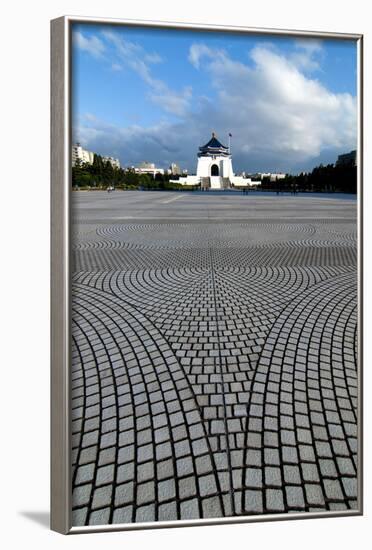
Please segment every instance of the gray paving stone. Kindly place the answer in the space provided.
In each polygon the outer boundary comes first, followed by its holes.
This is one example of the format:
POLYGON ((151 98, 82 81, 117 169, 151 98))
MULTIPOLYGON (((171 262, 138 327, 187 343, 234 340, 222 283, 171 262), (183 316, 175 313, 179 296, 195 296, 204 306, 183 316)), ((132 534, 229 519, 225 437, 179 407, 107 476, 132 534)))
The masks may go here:
POLYGON ((324 477, 336 477, 337 473, 336 466, 334 461, 329 459, 323 459, 319 461, 321 473, 324 477))
MULTIPOLYGON (((197 495, 197 491, 195 478, 193 476, 189 476, 191 477, 181 479, 178 484, 179 494, 180 499, 183 500, 197 495)), ((203 486, 203 491, 207 491, 207 487, 205 485, 200 485, 200 489, 203 486)), ((198 479, 202 479, 204 478, 200 478, 198 479)))
POLYGON ((287 502, 288 506, 296 508, 302 508, 305 506, 305 502, 302 487, 287 485, 286 488, 286 492, 287 502))
POLYGON ((266 448, 264 452, 264 456, 265 464, 268 465, 279 465, 280 463, 280 458, 279 453, 277 449, 266 448))
POLYGON ((247 454, 247 458, 246 461, 247 465, 256 466, 261 466, 262 462, 261 453, 260 451, 252 450, 250 449, 247 454))
POLYGON ((196 499, 186 500, 182 502, 181 503, 181 517, 184 519, 196 519, 200 517, 198 502, 199 501, 195 498, 196 499))
POLYGON ((293 484, 301 484, 301 478, 299 466, 295 465, 292 466, 286 465, 284 467, 284 476, 285 482, 292 485, 293 484))
POLYGON ((138 465, 137 470, 137 478, 138 482, 143 482, 154 478, 154 465, 152 462, 148 462, 143 464, 138 465))
POLYGON ((131 523, 132 519, 133 509, 132 505, 119 508, 115 509, 113 516, 113 523, 131 523))
POLYGON ((134 495, 134 483, 132 482, 128 482, 130 483, 126 483, 118 485, 117 486, 115 490, 115 506, 119 506, 133 501, 134 495))
POLYGON ((353 477, 353 478, 344 477, 342 480, 343 487, 347 496, 350 498, 356 498, 358 494, 357 479, 353 477))
POLYGON ((114 474, 114 466, 113 464, 111 465, 103 466, 97 469, 97 473, 96 482, 97 485, 102 485, 113 482, 114 474))
POLYGON ((193 471, 193 465, 192 461, 190 457, 186 457, 177 460, 177 472, 179 476, 183 476, 191 474, 193 471))
POLYGON ((207 475, 209 476, 204 476, 199 478, 198 480, 200 492, 201 496, 208 496, 216 493, 217 488, 216 487, 215 479, 213 475, 207 475))
POLYGON ((338 499, 342 500, 343 499, 343 495, 340 483, 338 480, 334 479, 335 480, 326 480, 324 484, 327 497, 331 499, 338 499))
POLYGON ((302 474, 305 481, 312 481, 317 482, 319 481, 319 477, 318 470, 315 464, 302 463, 301 466, 302 474))
POLYGON ((177 507, 175 502, 168 502, 159 506, 159 521, 173 521, 177 519, 177 507))
POLYGON ((73 525, 85 525, 87 520, 88 507, 83 507, 85 508, 79 508, 72 511, 72 521, 73 525))
POLYGON ((257 468, 247 468, 245 471, 245 485, 248 487, 255 487, 262 488, 263 482, 262 477, 262 473, 261 469, 257 468))
POLYGON ((94 474, 94 464, 86 464, 88 465, 81 466, 77 469, 77 473, 75 483, 78 484, 85 483, 91 481, 92 481, 94 474))
POLYGON ((84 505, 89 503, 90 498, 92 490, 92 486, 91 484, 87 484, 85 485, 79 486, 74 488, 73 493, 73 501, 75 506, 79 506, 84 505))
POLYGON ((355 476, 356 473, 354 465, 350 458, 337 457, 337 463, 339 470, 342 475, 345 474, 355 476))
POLYGON ((73 195, 73 329, 72 368, 73 424, 72 444, 73 470, 73 520, 76 525, 222 517, 233 514, 231 498, 233 493, 236 514, 291 512, 298 510, 343 510, 356 505, 356 427, 357 385, 354 342, 356 326, 356 280, 355 201, 334 199, 230 195, 184 194, 179 201, 162 204, 165 193, 118 193, 109 196, 95 191, 73 195), (112 219, 119 209, 121 219, 112 219))
POLYGON ((296 447, 282 446, 282 451, 283 461, 285 462, 297 464, 298 462, 298 455, 296 447))
MULTIPOLYGON (((150 505, 142 506, 141 506, 136 509, 136 522, 147 522, 154 521, 155 519, 155 508, 153 504, 150 505)), ((159 508, 159 520, 164 519, 166 519, 162 517, 163 515, 163 507, 166 506, 170 506, 168 505, 161 505, 159 508)), ((174 515, 172 519, 175 519, 174 515)))
POLYGON ((210 518, 219 518, 222 512, 221 505, 219 497, 209 497, 211 498, 206 498, 202 500, 202 503, 203 517, 210 518))
POLYGON ((111 485, 108 486, 96 488, 93 493, 93 497, 92 508, 98 508, 109 505, 111 503, 112 487, 111 485))
POLYGON ((282 476, 280 468, 272 467, 266 467, 265 470, 265 485, 267 485, 282 486, 283 480, 282 481, 282 476))
POLYGON ((284 511, 284 507, 283 494, 281 490, 273 489, 267 489, 266 492, 266 501, 267 509, 271 511, 284 511))
POLYGON ((90 522, 89 520, 90 525, 105 525, 109 523, 110 514, 111 512, 110 508, 106 508, 98 510, 92 512, 90 516, 90 522))
POLYGON ((307 502, 311 505, 322 505, 324 502, 324 498, 322 490, 320 485, 318 484, 306 484, 305 486, 306 498, 307 502))
POLYGON ((263 492, 259 491, 245 490, 245 504, 244 506, 247 513, 251 512, 260 513, 263 511, 263 504, 262 493, 263 492))

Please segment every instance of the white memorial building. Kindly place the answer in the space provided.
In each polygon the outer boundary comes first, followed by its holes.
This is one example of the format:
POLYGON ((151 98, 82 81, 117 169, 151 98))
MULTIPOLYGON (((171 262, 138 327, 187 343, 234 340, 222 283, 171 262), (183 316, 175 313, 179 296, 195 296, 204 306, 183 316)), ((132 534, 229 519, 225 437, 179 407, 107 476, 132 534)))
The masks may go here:
POLYGON ((227 189, 236 186, 248 186, 253 184, 251 179, 233 175, 232 158, 230 148, 225 146, 219 141, 213 132, 212 137, 206 145, 199 147, 197 170, 196 175, 182 177, 177 180, 169 180, 184 185, 193 185, 200 184, 203 189, 227 189))

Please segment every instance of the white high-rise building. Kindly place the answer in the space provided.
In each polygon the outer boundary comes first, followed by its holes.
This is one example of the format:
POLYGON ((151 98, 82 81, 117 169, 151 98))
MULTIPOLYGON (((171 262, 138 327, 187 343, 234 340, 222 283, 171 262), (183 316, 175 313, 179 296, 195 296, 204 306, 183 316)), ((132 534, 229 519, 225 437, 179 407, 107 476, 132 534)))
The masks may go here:
POLYGON ((135 172, 141 174, 147 174, 151 175, 155 178, 156 174, 164 174, 164 169, 160 168, 157 168, 154 163, 146 162, 142 162, 139 166, 135 168, 135 172))
POLYGON ((102 157, 102 158, 104 162, 110 162, 113 167, 119 169, 120 169, 120 163, 119 159, 116 159, 112 157, 106 156, 104 157, 102 157))
POLYGON ((286 176, 286 174, 284 173, 259 173, 260 178, 261 180, 269 178, 271 182, 274 182, 278 180, 284 179, 286 176))
POLYGON ((72 146, 72 166, 75 166, 77 161, 79 160, 83 163, 87 163, 92 164, 94 159, 94 153, 90 151, 83 149, 83 147, 78 143, 72 146))
MULTIPOLYGON (((81 163, 86 163, 93 164, 94 158, 95 153, 87 150, 82 147, 79 142, 72 146, 72 166, 75 166, 77 161, 80 160, 81 163)), ((116 168, 120 168, 120 160, 109 156, 105 156, 101 158, 105 162, 110 162, 112 166, 116 168)))
POLYGON ((175 163, 171 163, 170 167, 169 168, 169 173, 173 175, 179 175, 181 174, 181 170, 179 166, 175 163))

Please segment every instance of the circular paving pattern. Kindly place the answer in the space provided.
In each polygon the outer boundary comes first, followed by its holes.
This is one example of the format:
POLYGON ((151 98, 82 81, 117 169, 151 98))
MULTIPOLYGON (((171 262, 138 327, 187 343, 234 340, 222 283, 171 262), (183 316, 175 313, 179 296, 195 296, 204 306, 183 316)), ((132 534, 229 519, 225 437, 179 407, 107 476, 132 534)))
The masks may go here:
MULTIPOLYGON (((162 218, 125 223, 102 217, 93 192, 86 200, 90 211, 78 212, 73 234, 72 365, 73 525, 89 525, 222 517, 257 514, 347 510, 357 509, 357 264, 355 207, 335 202, 328 217, 317 217, 307 201, 301 220, 301 203, 281 220, 276 199, 265 198, 259 205, 260 215, 270 221, 256 218, 253 209, 223 221, 200 216, 196 221, 163 216, 162 194, 152 194, 151 216, 159 210, 162 218)), ((191 206, 179 212, 181 218, 198 206, 196 195, 191 206)), ((132 193, 134 209, 141 197, 150 198, 150 194, 132 193)))

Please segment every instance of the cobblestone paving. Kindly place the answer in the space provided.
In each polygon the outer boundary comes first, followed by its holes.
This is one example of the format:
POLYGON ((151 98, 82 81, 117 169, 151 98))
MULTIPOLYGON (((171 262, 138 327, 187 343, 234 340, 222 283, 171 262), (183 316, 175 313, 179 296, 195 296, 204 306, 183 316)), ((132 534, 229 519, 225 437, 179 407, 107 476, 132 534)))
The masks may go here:
POLYGON ((357 462, 356 251, 356 202, 352 200, 313 198, 186 194, 168 203, 175 194, 142 192, 114 193, 73 193, 73 285, 72 308, 73 524, 80 525, 175 520, 286 512, 347 510, 357 508, 356 466, 357 462))

